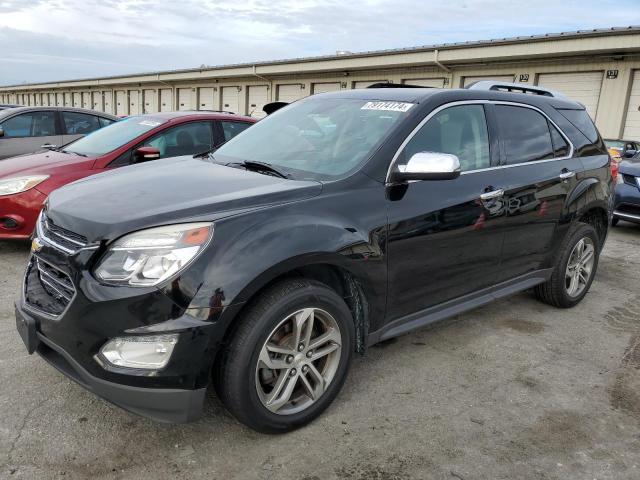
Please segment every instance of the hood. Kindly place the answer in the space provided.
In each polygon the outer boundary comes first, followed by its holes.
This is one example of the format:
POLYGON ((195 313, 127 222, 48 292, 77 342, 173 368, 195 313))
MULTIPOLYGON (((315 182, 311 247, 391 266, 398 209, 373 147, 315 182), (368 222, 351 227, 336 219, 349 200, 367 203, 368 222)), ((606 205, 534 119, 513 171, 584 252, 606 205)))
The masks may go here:
POLYGON ((640 177, 640 158, 634 158, 632 159, 628 159, 621 162, 619 166, 619 172, 622 173, 638 177, 640 177))
POLYGON ((66 167, 69 165, 87 162, 93 164, 95 160, 77 155, 53 151, 47 151, 45 152, 22 155, 2 160, 0 160, 0 178, 4 178, 18 176, 29 174, 50 174, 60 168, 66 167))
POLYGON ((48 216, 56 224, 87 237, 90 242, 114 239, 126 233, 153 226, 197 220, 215 220, 242 210, 303 199, 318 195, 323 188, 320 182, 289 180, 216 164, 189 156, 153 161, 104 173, 75 182, 55 191, 50 195, 48 216))

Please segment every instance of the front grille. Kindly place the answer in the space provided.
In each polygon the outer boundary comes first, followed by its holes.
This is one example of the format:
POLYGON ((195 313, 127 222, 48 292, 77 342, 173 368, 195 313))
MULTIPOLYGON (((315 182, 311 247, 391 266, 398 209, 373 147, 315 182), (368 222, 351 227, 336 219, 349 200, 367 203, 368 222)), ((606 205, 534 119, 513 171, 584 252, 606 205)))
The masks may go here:
POLYGON ((87 238, 83 236, 56 225, 47 216, 44 212, 42 212, 38 228, 38 236, 53 246, 58 248, 64 252, 70 254, 74 253, 88 244, 87 238))
POLYGON ((69 276, 36 257, 32 257, 27 267, 25 278, 24 292, 25 302, 29 305, 45 313, 55 316, 62 314, 73 298, 75 294, 75 288, 69 276))

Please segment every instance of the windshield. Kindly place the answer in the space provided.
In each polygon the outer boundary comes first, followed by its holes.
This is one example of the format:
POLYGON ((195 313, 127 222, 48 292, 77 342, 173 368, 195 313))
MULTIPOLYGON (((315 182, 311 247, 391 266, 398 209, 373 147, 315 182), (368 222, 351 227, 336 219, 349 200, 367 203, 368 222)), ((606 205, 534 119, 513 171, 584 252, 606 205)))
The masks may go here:
POLYGON ((215 161, 226 163, 249 161, 267 163, 285 171, 296 179, 332 180, 345 175, 358 167, 367 160, 398 122, 404 118, 413 105, 409 103, 352 99, 318 97, 299 101, 282 109, 262 120, 215 151, 215 161))
POLYGON ((120 147, 167 121, 146 117, 130 117, 100 129, 72 143, 65 147, 64 151, 87 156, 99 156, 110 152, 120 147))

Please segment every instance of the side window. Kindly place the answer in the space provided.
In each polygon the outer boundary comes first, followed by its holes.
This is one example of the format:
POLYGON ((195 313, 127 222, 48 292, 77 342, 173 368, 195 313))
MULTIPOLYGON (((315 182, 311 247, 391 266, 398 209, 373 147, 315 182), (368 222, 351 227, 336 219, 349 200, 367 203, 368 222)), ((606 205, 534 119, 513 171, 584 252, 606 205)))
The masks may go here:
POLYGON ((56 135, 55 122, 55 116, 54 112, 40 111, 42 112, 35 112, 25 113, 8 119, 0 125, 4 131, 4 138, 34 137, 49 136, 56 135))
POLYGON ((145 142, 143 146, 151 146, 157 148, 160 152, 160 158, 172 157, 184 155, 192 155, 204 152, 211 149, 213 144, 212 137, 212 124, 209 122, 193 122, 180 125, 166 130, 153 137, 145 142))
POLYGON ((539 160, 554 158, 554 152, 548 123, 545 117, 537 111, 524 107, 496 105, 496 116, 507 164, 515 164, 539 160))
POLYGON ((87 134, 101 128, 99 118, 93 115, 74 112, 63 112, 62 113, 63 120, 67 134, 72 135, 87 134))
POLYGON ((569 145, 559 132, 554 125, 550 124, 549 123, 554 151, 554 158, 566 157, 569 153, 569 145))
POLYGON ((595 143, 598 139, 598 132, 586 110, 578 110, 556 109, 566 118, 590 141, 595 143))
POLYGON ((221 123, 224 135, 224 141, 228 141, 240 133, 248 128, 253 124, 245 122, 222 121, 219 123, 221 123))
POLYGON ((110 125, 115 122, 113 120, 101 117, 98 117, 100 128, 110 125))
POLYGON ((403 152, 403 161, 407 161, 415 154, 421 152, 435 152, 453 154, 459 158, 462 171, 476 170, 490 167, 490 156, 489 139, 484 109, 483 105, 462 105, 447 108, 439 112, 426 123, 414 136, 406 146, 403 152))

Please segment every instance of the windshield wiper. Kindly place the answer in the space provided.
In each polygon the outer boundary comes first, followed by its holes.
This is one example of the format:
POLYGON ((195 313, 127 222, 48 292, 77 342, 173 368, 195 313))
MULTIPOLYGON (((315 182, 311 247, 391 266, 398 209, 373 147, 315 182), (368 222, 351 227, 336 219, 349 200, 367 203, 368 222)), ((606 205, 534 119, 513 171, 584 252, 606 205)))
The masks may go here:
POLYGON ((226 165, 237 165, 241 166, 250 171, 262 172, 282 178, 286 179, 290 179, 291 175, 279 169, 268 163, 264 162, 256 161, 246 160, 241 162, 233 162, 226 165))
POLYGON ((73 154, 78 155, 82 157, 87 157, 87 155, 81 153, 68 151, 66 150, 61 149, 57 151, 59 151, 66 154, 73 154))

